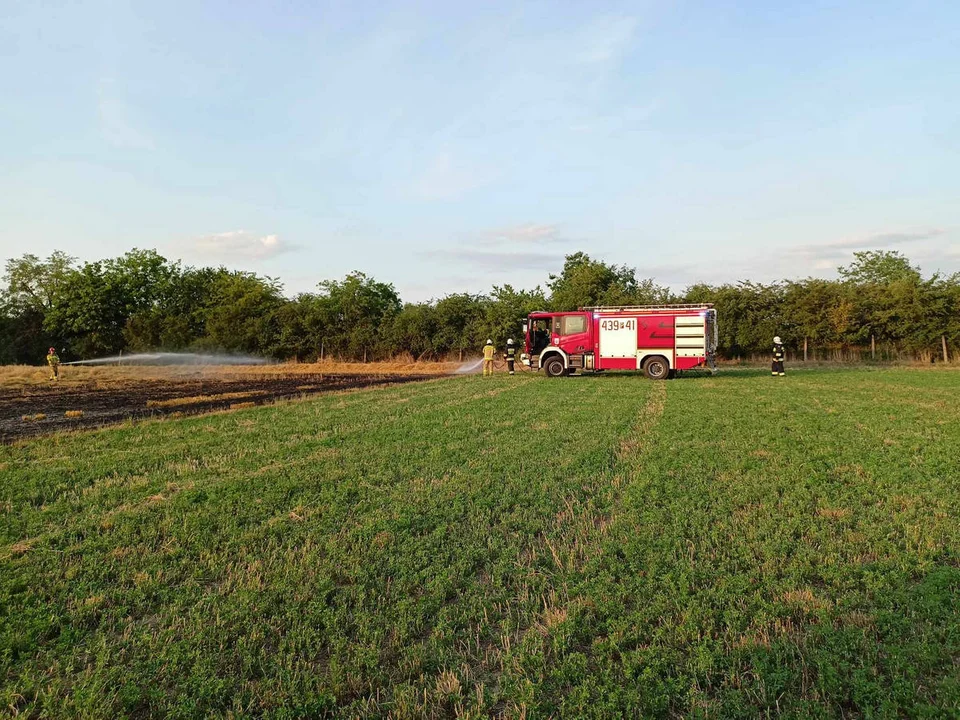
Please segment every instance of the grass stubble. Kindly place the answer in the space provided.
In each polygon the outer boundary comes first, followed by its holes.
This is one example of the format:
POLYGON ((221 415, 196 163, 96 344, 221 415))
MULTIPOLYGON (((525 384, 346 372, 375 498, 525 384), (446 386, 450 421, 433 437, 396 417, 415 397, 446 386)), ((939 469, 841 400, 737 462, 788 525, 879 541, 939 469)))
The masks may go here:
POLYGON ((0 703, 12 713, 49 716, 468 717, 754 716, 935 717, 959 713, 960 481, 959 373, 892 370, 794 372, 782 380, 745 370, 660 384, 618 375, 565 379, 468 377, 319 397, 310 401, 46 438, 0 449, 0 703))
MULTIPOLYGON (((455 371, 460 364, 456 362, 412 362, 408 360, 362 363, 325 360, 311 363, 297 363, 289 362, 259 365, 197 365, 193 364, 173 365, 65 365, 60 367, 60 379, 54 386, 67 388, 77 386, 94 387, 103 389, 134 386, 145 381, 163 381, 180 382, 204 379, 234 381, 265 380, 303 376, 310 377, 327 374, 336 375, 446 375, 455 371)), ((47 366, 17 365, 0 365, 0 390, 20 390, 53 385, 47 366)))

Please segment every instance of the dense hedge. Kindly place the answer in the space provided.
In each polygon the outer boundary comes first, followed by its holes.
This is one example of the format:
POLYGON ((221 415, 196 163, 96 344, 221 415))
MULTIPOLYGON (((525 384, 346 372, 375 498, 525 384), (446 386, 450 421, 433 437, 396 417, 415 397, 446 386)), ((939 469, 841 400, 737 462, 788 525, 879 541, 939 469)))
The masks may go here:
POLYGON ((951 348, 960 344, 960 275, 925 277, 902 256, 893 252, 859 252, 836 280, 812 278, 768 284, 745 282, 715 286, 696 284, 677 294, 649 279, 640 279, 632 268, 595 261, 581 252, 568 256, 561 272, 548 278, 545 289, 518 290, 508 285, 494 287, 487 295, 451 294, 430 303, 403 303, 393 286, 356 272, 340 280, 320 282, 317 292, 285 297, 279 280, 216 267, 186 267, 150 251, 134 250, 118 258, 80 264, 60 251, 43 260, 29 254, 7 261, 0 301, 0 363, 37 363, 50 345, 56 346, 66 360, 149 350, 211 350, 265 355, 281 359, 311 360, 321 355, 351 360, 376 360, 405 354, 419 360, 475 353, 488 336, 501 346, 508 337, 518 337, 521 319, 535 309, 570 310, 582 305, 672 302, 713 302, 719 311, 720 352, 729 358, 767 351, 776 333, 798 354, 805 341, 819 356, 877 344, 879 357, 936 355, 945 339, 951 348))

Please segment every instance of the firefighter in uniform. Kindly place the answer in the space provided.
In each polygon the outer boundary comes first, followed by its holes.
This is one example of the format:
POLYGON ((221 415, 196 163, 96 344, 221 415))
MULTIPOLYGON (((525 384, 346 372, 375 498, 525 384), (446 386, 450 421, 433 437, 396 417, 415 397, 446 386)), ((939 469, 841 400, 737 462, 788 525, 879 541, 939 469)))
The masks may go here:
POLYGON ((775 376, 784 376, 785 374, 784 368, 785 350, 783 345, 779 336, 774 336, 774 343, 773 352, 772 375, 775 376))
POLYGON ((492 339, 488 339, 483 350, 483 375, 485 376, 493 374, 493 367, 495 351, 493 344, 492 339))
POLYGON ((516 351, 513 339, 508 339, 506 350, 504 354, 504 358, 506 362, 509 374, 514 376, 515 372, 515 367, 516 351))
POLYGON ((56 352, 55 348, 51 347, 50 346, 46 359, 51 371, 51 380, 59 381, 59 373, 60 359, 56 352))

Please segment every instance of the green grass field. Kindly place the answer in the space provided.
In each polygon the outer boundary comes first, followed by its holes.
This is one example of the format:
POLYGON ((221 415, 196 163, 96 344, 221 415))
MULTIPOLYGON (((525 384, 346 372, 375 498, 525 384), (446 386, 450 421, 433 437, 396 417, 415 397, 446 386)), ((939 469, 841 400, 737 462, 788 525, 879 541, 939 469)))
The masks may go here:
POLYGON ((635 376, 460 378, 325 397, 298 403, 54 437, 0 449, 0 700, 7 712, 36 717, 637 717, 956 717, 960 711, 960 376, 957 370, 820 370, 771 379, 767 371, 738 371, 658 383, 635 376))

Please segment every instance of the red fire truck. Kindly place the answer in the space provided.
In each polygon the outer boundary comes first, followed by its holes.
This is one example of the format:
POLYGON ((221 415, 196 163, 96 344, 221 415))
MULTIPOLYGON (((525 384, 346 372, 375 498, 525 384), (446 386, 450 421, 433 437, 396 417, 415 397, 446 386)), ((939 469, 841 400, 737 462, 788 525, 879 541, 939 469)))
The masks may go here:
POLYGON ((714 370, 717 341, 717 313, 711 304, 678 304, 674 305, 584 307, 575 312, 533 312, 524 324, 525 350, 521 357, 522 362, 535 370, 543 369, 547 375, 553 377, 580 372, 593 372, 605 370, 641 370, 651 380, 672 377, 676 372, 703 366, 714 370))

